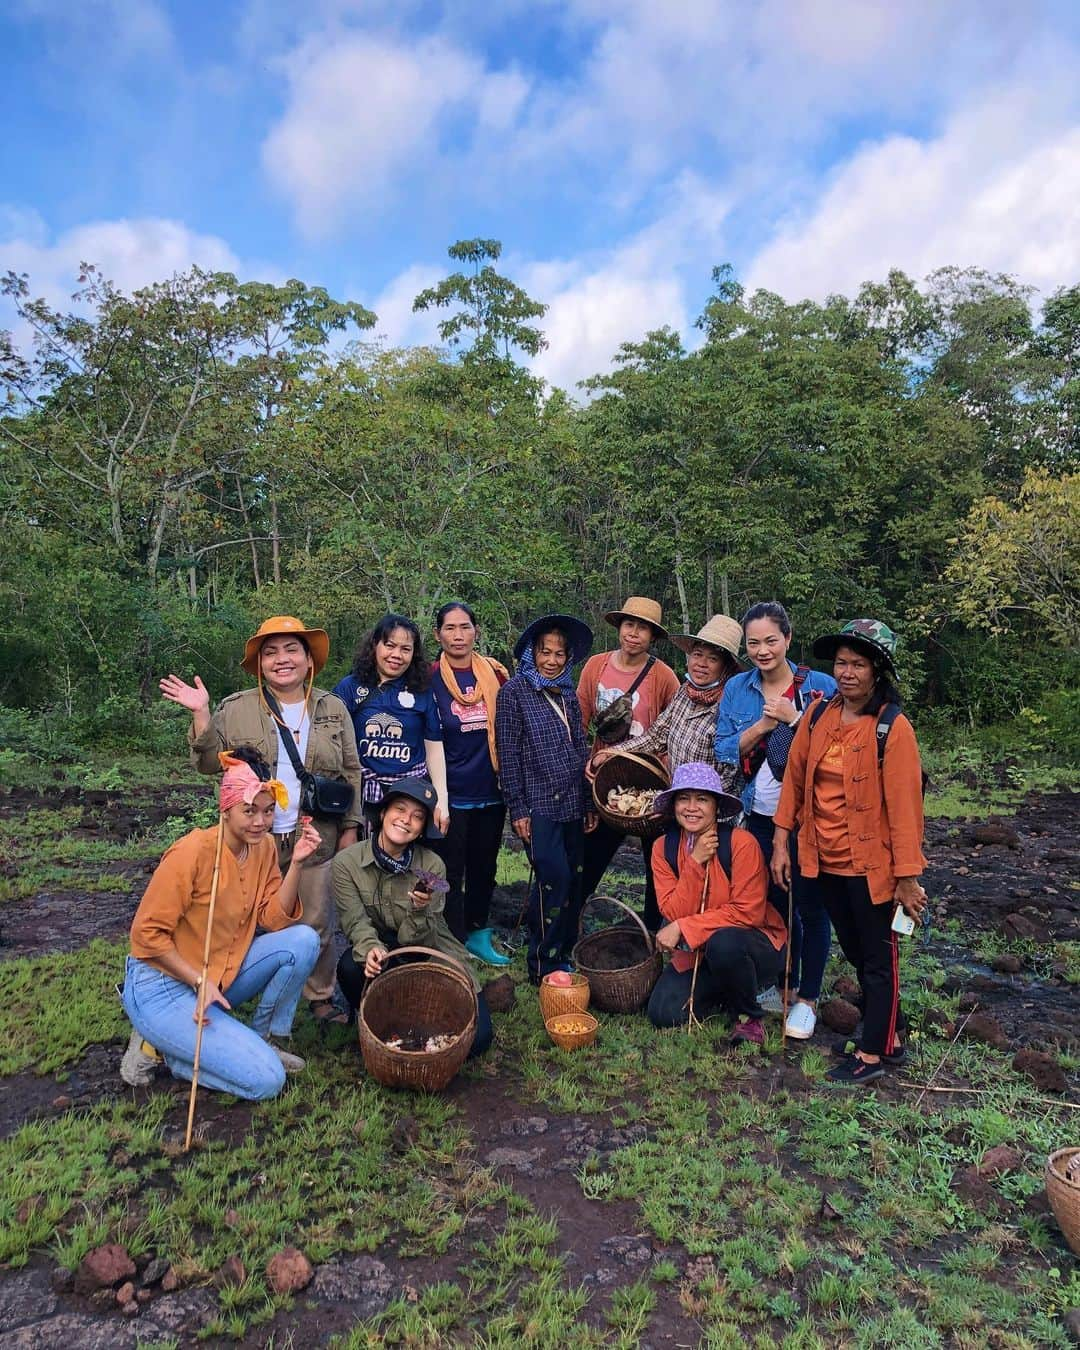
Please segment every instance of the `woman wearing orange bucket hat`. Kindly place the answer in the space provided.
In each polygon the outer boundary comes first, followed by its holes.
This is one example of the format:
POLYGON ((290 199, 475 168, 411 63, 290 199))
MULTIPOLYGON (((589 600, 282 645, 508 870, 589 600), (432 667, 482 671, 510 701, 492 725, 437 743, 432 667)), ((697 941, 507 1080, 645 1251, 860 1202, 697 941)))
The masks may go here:
POLYGON ((335 961, 331 941, 336 921, 330 890, 329 865, 334 853, 356 842, 361 810, 360 766, 349 714, 338 697, 313 685, 330 652, 326 630, 309 627, 293 616, 272 616, 247 641, 241 667, 256 679, 256 687, 227 696, 211 715, 209 693, 197 674, 192 685, 171 674, 160 681, 162 696, 192 713, 189 735, 192 762, 201 773, 220 773, 219 752, 232 746, 247 745, 260 753, 286 787, 290 806, 276 809, 272 829, 282 873, 287 869, 298 834, 302 794, 321 838, 319 850, 304 864, 299 892, 306 922, 320 934, 321 952, 303 991, 318 1022, 344 1022, 347 1016, 333 1004, 335 961))

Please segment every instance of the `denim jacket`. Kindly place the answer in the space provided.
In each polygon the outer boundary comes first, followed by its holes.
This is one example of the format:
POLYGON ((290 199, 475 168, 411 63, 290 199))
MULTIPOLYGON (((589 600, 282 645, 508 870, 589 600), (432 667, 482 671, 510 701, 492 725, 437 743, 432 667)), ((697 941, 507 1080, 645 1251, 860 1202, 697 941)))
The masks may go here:
MULTIPOLYGON (((741 734, 761 717, 765 705, 759 668, 755 667, 733 677, 726 683, 718 709, 715 742, 715 757, 718 766, 741 764, 738 745, 741 734)), ((827 698, 836 693, 837 686, 832 676, 810 669, 799 691, 804 708, 809 704, 811 695, 818 692, 827 698)), ((741 796, 744 812, 748 814, 753 810, 754 783, 752 779, 745 786, 741 796)), ((793 679, 797 671, 796 665, 788 660, 793 679)))

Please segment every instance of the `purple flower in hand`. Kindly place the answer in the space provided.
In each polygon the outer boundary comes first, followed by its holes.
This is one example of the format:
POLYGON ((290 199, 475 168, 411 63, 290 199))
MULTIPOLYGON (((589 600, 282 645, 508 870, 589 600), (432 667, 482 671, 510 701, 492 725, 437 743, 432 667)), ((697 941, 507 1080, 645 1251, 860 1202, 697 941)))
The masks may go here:
POLYGON ((417 888, 432 893, 449 892, 449 883, 437 874, 426 869, 418 868, 413 872, 417 879, 417 888))

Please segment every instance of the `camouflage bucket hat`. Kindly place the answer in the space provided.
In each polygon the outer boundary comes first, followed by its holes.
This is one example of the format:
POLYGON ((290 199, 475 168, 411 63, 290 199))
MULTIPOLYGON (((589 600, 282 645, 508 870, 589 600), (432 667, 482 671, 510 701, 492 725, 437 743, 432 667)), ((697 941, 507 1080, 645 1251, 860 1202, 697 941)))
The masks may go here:
POLYGON ((845 645, 866 651, 873 657, 881 658, 891 672, 896 673, 895 656, 897 641, 896 634, 883 621, 870 618, 860 618, 847 622, 839 632, 821 637, 814 641, 812 649, 814 656, 824 660, 832 660, 840 646, 845 645))

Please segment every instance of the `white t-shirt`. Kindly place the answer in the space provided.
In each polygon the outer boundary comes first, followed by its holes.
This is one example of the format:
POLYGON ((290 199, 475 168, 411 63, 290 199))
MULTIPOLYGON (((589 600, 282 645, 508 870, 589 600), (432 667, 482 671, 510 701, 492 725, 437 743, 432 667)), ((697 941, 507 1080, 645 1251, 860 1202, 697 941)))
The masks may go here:
MULTIPOLYGON (((286 808, 276 808, 272 828, 274 834, 284 834, 294 831, 299 820, 300 784, 289 754, 283 742, 283 736, 292 736, 292 731, 278 726, 278 754, 275 775, 284 785, 288 793, 289 802, 286 808)), ((304 706, 298 737, 294 738, 301 763, 305 762, 311 720, 304 706)), ((294 709, 299 705, 282 705, 282 717, 288 724, 295 715, 295 710, 290 714, 290 707, 294 709)))

